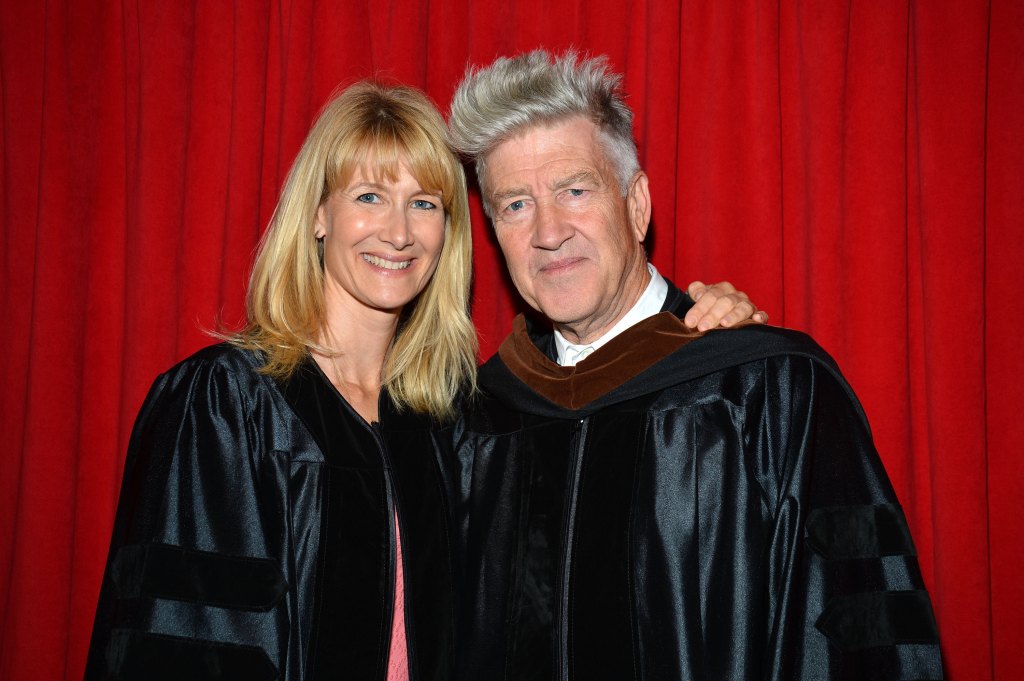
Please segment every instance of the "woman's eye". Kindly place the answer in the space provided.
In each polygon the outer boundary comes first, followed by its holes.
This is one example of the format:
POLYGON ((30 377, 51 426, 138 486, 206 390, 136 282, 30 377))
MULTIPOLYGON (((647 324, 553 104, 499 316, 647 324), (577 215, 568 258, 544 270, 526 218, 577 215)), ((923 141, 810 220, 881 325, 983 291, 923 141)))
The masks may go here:
POLYGON ((379 203, 379 196, 376 194, 371 192, 362 194, 357 197, 357 201, 365 203, 379 203))
POLYGON ((433 210, 437 208, 436 204, 430 201, 421 199, 417 199, 412 202, 413 208, 427 210, 433 210))

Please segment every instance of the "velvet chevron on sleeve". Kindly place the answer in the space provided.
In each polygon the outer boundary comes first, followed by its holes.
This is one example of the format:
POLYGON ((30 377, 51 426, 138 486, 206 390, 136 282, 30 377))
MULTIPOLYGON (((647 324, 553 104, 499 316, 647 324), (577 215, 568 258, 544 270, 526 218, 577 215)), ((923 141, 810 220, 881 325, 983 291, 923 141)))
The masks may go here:
POLYGON ((408 657, 413 679, 451 679, 454 629, 450 520, 445 489, 450 485, 440 464, 451 438, 417 416, 397 413, 385 392, 380 402, 381 422, 371 427, 346 404, 309 359, 283 384, 258 373, 258 356, 222 345, 201 351, 161 376, 150 391, 133 432, 86 671, 86 680, 222 680, 384 679, 390 638, 395 574, 395 517, 401 528, 408 657))

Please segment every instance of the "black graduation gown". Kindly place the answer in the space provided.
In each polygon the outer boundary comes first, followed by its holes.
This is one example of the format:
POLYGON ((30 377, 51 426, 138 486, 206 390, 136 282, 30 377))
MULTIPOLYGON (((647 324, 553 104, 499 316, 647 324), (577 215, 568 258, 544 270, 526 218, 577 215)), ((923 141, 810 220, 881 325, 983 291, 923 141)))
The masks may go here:
POLYGON ((451 679, 454 617, 450 511, 445 497, 452 434, 413 414, 398 414, 385 392, 380 401, 380 422, 371 427, 348 406, 309 358, 286 383, 280 384, 258 373, 259 355, 221 344, 201 351, 157 378, 141 410, 131 438, 110 552, 95 622, 85 679, 282 679, 384 679, 389 648, 395 568, 395 511, 402 536, 406 620, 411 679, 451 679))
POLYGON ((633 327, 575 367, 559 367, 548 357, 553 347, 550 330, 530 328, 521 317, 498 354, 482 367, 478 378, 484 393, 457 432, 461 485, 459 518, 465 571, 458 679, 573 680, 940 679, 942 672, 935 622, 904 516, 876 452, 861 407, 831 359, 808 336, 760 325, 699 335, 687 332, 679 319, 688 307, 682 293, 670 286, 668 310, 633 327))

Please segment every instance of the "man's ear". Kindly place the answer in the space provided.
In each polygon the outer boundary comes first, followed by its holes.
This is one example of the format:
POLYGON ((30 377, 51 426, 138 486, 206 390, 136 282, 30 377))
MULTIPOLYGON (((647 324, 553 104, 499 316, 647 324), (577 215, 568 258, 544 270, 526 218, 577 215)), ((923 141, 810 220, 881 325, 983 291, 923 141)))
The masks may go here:
POLYGON ((642 243, 645 239, 651 217, 651 202, 647 175, 642 171, 638 171, 631 183, 627 193, 627 210, 630 223, 638 242, 642 243))

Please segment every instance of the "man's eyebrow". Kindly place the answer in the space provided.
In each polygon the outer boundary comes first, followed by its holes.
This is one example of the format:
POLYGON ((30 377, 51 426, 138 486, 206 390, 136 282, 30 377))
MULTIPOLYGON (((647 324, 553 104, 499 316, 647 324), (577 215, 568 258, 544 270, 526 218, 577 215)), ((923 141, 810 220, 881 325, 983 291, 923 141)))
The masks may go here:
POLYGON ((529 195, 529 189, 524 186, 522 187, 514 187, 501 190, 491 194, 490 198, 490 202, 494 205, 516 196, 529 195))
MULTIPOLYGON (((557 191, 581 183, 585 182, 600 186, 601 182, 600 176, 592 170, 584 169, 567 176, 559 179, 552 186, 552 190, 557 191)), ((490 200, 493 206, 517 196, 529 196, 531 193, 528 187, 524 186, 513 187, 494 192, 490 196, 490 200)))
POLYGON ((585 169, 563 178, 556 181, 552 187, 555 191, 567 188, 577 184, 586 182, 599 186, 601 185, 600 177, 592 170, 585 169))

